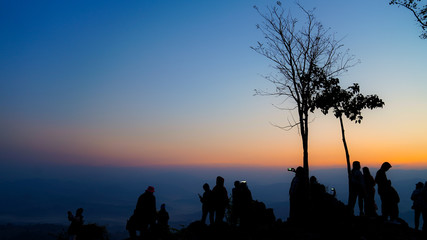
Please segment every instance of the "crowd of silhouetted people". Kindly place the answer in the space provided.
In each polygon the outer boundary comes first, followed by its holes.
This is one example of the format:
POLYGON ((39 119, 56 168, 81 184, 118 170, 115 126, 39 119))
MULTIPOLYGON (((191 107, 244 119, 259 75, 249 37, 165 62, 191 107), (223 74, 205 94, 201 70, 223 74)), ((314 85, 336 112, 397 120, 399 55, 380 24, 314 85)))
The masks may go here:
MULTIPOLYGON (((385 220, 398 221, 399 212, 398 205, 400 199, 398 194, 387 177, 386 173, 391 167, 391 163, 384 162, 381 167, 377 172, 374 179, 368 167, 361 168, 360 162, 354 160, 352 169, 349 175, 349 195, 347 209, 348 215, 354 215, 354 208, 357 200, 359 209, 360 216, 377 217, 377 207, 375 203, 375 185, 377 185, 378 191, 381 201, 381 217, 385 220)), ((306 211, 314 212, 318 211, 316 205, 328 198, 335 199, 330 197, 336 195, 335 189, 331 189, 332 193, 326 192, 326 187, 318 183, 316 178, 313 175, 308 182, 303 167, 298 167, 295 171, 295 177, 293 178, 289 192, 290 200, 290 220, 300 220, 307 217, 306 211)))
MULTIPOLYGON (((287 169, 295 173, 289 188, 289 201, 290 205, 288 223, 303 224, 314 222, 339 222, 353 217, 356 204, 358 202, 359 215, 365 217, 373 219, 379 219, 392 224, 401 224, 403 220, 399 219, 399 195, 388 178, 386 173, 392 167, 390 163, 384 162, 373 178, 368 167, 361 167, 360 162, 354 160, 349 176, 349 196, 347 205, 336 199, 336 191, 333 187, 329 189, 319 182, 315 176, 308 177, 303 167, 287 169), (378 208, 375 202, 376 187, 381 201, 381 216, 377 212, 378 208)), ((276 221, 272 208, 266 208, 265 204, 254 199, 246 181, 235 181, 230 198, 224 185, 225 179, 218 175, 215 186, 211 189, 208 183, 204 183, 202 187, 204 191, 202 195, 198 194, 201 204, 201 218, 198 222, 202 225, 238 227, 244 229, 250 229, 261 225, 272 226, 276 221)), ((152 236, 164 236, 160 239, 167 239, 170 232, 168 223, 169 217, 165 204, 162 204, 158 212, 156 208, 156 199, 154 195, 154 187, 150 186, 139 197, 133 214, 127 221, 126 228, 129 233, 130 239, 152 239, 152 236)), ((421 215, 423 220, 422 232, 427 232, 427 183, 418 182, 411 196, 413 203, 412 209, 415 213, 415 230, 419 229, 421 215)), ((71 223, 68 232, 70 239, 81 239, 78 237, 83 225, 83 208, 78 208, 75 215, 68 211, 68 218, 71 223)))
MULTIPOLYGON (((272 209, 267 209, 264 203, 252 199, 252 194, 247 185, 246 181, 235 181, 230 199, 224 184, 225 180, 219 175, 216 179, 216 185, 211 189, 208 183, 203 184, 203 195, 198 194, 202 207, 202 211, 201 218, 199 222, 203 225, 219 226, 224 225, 243 227, 249 227, 261 224, 271 224, 276 221, 274 214, 272 209)), ((162 204, 160 211, 156 211, 156 200, 154 194, 154 187, 149 186, 145 191, 138 199, 136 207, 132 216, 128 219, 126 227, 129 233, 131 239, 138 239, 149 238, 155 234, 167 234, 169 230, 168 222, 169 216, 165 209, 165 204, 162 204)))
MULTIPOLYGON (((290 168, 290 170, 296 172, 289 189, 290 207, 289 221, 307 221, 307 219, 314 219, 319 216, 323 218, 327 217, 336 218, 335 214, 340 213, 340 209, 345 212, 350 216, 354 216, 354 207, 358 201, 359 215, 374 218, 378 217, 385 221, 395 224, 401 224, 403 220, 399 218, 399 207, 400 197, 386 173, 393 166, 388 162, 384 162, 376 173, 375 178, 372 176, 368 167, 361 168, 360 162, 354 161, 349 177, 349 194, 348 203, 345 211, 342 204, 327 204, 328 200, 331 203, 335 201, 335 189, 331 189, 332 192, 327 192, 325 186, 318 183, 316 178, 313 176, 308 179, 303 168, 299 167, 295 170, 290 168), (375 202, 375 195, 376 191, 375 186, 377 186, 377 191, 381 201, 381 216, 377 212, 378 208, 375 202), (331 208, 336 208, 339 210, 335 211, 331 208), (326 206, 328 213, 324 211, 326 206)), ((415 213, 415 230, 419 229, 420 218, 422 215, 423 223, 422 231, 427 231, 427 183, 418 182, 415 189, 412 194, 411 198, 414 202, 412 208, 415 213)))
POLYGON ((350 176, 348 207, 352 214, 354 209, 356 201, 357 199, 358 203, 360 216, 364 216, 375 217, 379 215, 376 213, 377 207, 375 203, 375 186, 376 184, 381 201, 381 217, 385 220, 389 220, 392 222, 399 223, 399 211, 398 204, 400 201, 399 195, 393 186, 391 181, 387 177, 386 172, 392 167, 390 163, 386 162, 383 163, 377 172, 375 178, 373 178, 368 167, 363 167, 363 174, 361 171, 361 167, 360 162, 354 161, 350 176))

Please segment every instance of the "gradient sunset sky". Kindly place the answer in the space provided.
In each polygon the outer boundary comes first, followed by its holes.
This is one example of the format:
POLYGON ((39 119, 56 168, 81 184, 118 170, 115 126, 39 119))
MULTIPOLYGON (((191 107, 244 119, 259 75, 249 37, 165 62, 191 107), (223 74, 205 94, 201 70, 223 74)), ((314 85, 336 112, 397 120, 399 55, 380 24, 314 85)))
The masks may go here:
MULTIPOLYGON (((302 165, 302 148, 297 129, 284 132, 271 124, 286 125, 290 114, 273 107, 284 99, 254 96, 254 89, 275 90, 262 76, 274 72, 266 58, 249 48, 264 38, 256 27, 263 20, 252 6, 257 5, 262 11, 276 2, 263 0, 213 1, 14 1, 0 1, 0 149, 3 162, 16 161, 53 164, 129 166, 175 165, 284 167, 302 165), (30 159, 16 158, 20 155, 36 156, 30 159)), ((410 12, 402 8, 388 5, 388 1, 300 0, 301 4, 308 9, 316 8, 315 13, 318 20, 331 30, 361 63, 339 77, 344 87, 359 82, 363 94, 378 94, 385 102, 384 109, 366 110, 361 125, 346 120, 345 127, 351 159, 360 161, 364 165, 379 167, 384 160, 403 168, 427 168, 427 41, 419 38, 421 31, 410 12)), ((345 167, 345 158, 338 119, 316 111, 309 128, 309 160, 312 167, 345 167)), ((293 1, 281 1, 296 16, 300 15, 293 1)))

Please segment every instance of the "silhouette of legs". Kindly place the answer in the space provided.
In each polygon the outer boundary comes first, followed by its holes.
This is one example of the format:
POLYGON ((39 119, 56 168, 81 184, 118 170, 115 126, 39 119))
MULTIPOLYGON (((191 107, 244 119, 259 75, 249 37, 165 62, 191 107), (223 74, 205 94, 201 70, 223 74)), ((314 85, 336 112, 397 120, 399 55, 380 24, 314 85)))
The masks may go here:
POLYGON ((225 208, 219 208, 216 210, 215 219, 215 223, 222 223, 223 221, 223 219, 225 215, 225 208))
POLYGON ((414 210, 415 216, 415 230, 418 230, 419 228, 419 221, 421 213, 421 211, 419 210, 414 210))
POLYGON ((358 204, 360 213, 360 216, 363 216, 364 214, 363 207, 363 203, 364 199, 362 195, 358 192, 354 191, 350 191, 348 203, 348 206, 352 214, 354 214, 354 209, 356 202, 356 200, 358 200, 358 204))
POLYGON ((204 225, 205 224, 207 215, 208 214, 208 210, 206 209, 202 209, 202 217, 201 221, 204 225))
POLYGON ((423 222, 422 231, 425 233, 427 233, 427 210, 422 210, 422 214, 423 222))
POLYGON ((202 209, 202 217, 201 222, 204 224, 206 224, 206 220, 208 213, 209 215, 209 224, 213 224, 214 222, 214 211, 212 210, 206 209, 202 209))

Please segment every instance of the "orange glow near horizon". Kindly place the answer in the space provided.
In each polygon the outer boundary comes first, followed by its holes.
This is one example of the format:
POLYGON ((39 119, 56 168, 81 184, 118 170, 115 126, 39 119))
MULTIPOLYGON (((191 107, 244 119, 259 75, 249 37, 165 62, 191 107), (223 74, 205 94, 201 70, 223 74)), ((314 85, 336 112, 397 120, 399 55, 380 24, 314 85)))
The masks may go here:
MULTIPOLYGON (((46 160, 54 163, 65 164, 109 165, 116 166, 214 166, 221 167, 234 166, 257 167, 277 167, 284 168, 302 165, 302 150, 300 136, 295 132, 284 132, 270 126, 262 131, 244 132, 239 129, 231 128, 227 131, 178 129, 172 134, 167 131, 123 129, 101 129, 69 128, 49 126, 39 126, 35 128, 23 128, 15 132, 15 139, 10 139, 8 144, 15 145, 36 153, 45 153, 58 156, 57 160, 46 160)), ((360 161, 363 166, 378 168, 385 160, 400 168, 427 168, 427 155, 423 141, 415 136, 409 136, 403 141, 400 132, 388 132, 377 128, 377 135, 366 138, 370 130, 357 125, 348 125, 346 131, 351 161, 360 161)), ((328 123, 314 123, 311 131, 309 147, 309 167, 314 168, 346 168, 345 154, 340 134, 340 130, 335 121, 328 123)))

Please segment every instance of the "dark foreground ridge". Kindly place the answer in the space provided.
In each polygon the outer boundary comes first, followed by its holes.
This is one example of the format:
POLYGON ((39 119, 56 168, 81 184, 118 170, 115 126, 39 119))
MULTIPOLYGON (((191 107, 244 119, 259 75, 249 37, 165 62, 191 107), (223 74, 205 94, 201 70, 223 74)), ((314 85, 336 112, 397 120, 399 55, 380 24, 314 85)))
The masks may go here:
POLYGON ((329 222, 325 221, 317 222, 313 222, 306 224, 299 224, 288 222, 282 222, 278 221, 271 225, 262 225, 249 229, 245 229, 236 227, 232 227, 228 225, 210 226, 203 225, 199 222, 193 222, 187 227, 174 234, 171 239, 234 239, 238 240, 251 239, 269 239, 273 240, 284 239, 305 239, 309 240, 320 239, 396 239, 425 239, 422 233, 411 228, 403 221, 399 223, 384 222, 379 218, 357 217, 353 217, 340 221, 329 222))
MULTIPOLYGON (((273 209, 269 208, 262 202, 253 199, 246 181, 235 181, 230 198, 224 185, 224 179, 218 175, 215 187, 211 190, 207 183, 203 184, 204 194, 199 196, 202 207, 202 218, 189 224, 181 229, 171 229, 168 224, 169 216, 166 205, 162 203, 160 211, 156 210, 155 188, 151 186, 139 197, 133 214, 127 221, 126 229, 130 237, 109 235, 106 227, 95 224, 84 224, 84 208, 78 208, 75 213, 68 211, 69 228, 59 230, 51 225, 34 225, 25 230, 14 225, 8 225, 0 226, 0 239, 5 240, 28 239, 36 240, 41 239, 64 240, 68 239, 81 240, 205 240, 223 239, 240 240, 313 239, 350 239, 365 240, 369 239, 406 240, 427 239, 425 223, 422 231, 410 228, 406 222, 398 217, 398 208, 396 214, 388 210, 389 205, 385 205, 388 195, 380 195, 382 199, 382 216, 378 215, 374 209, 370 212, 368 203, 365 204, 365 214, 360 204, 360 216, 354 216, 354 203, 347 205, 337 199, 335 189, 331 187, 330 191, 313 176, 309 179, 305 177, 301 167, 289 170, 295 172, 289 192, 290 202, 290 209, 289 218, 285 221, 276 218, 273 209), (48 229, 49 234, 43 233, 42 229, 48 229)), ((382 186, 391 188, 391 181, 383 181, 389 185, 382 186)), ((387 180, 384 169, 383 178, 387 180)), ((380 180, 378 172, 376 178, 380 180)))
MULTIPOLYGON (((337 239, 364 239, 368 240, 373 239, 410 240, 427 239, 422 233, 411 228, 403 221, 401 223, 385 222, 380 217, 374 218, 354 216, 341 221, 327 222, 328 221, 312 222, 305 224, 300 224, 289 222, 275 221, 272 225, 263 224, 250 228, 231 226, 225 223, 218 225, 206 225, 196 221, 179 230, 173 230, 161 235, 151 233, 143 238, 139 237, 135 238, 139 240, 145 239, 152 240, 210 240, 219 239, 242 240, 265 240, 294 239, 298 240, 337 239)), ((28 226, 23 226, 9 224, 5 225, 0 225, 0 239, 5 240, 19 240, 23 239, 42 240, 62 240, 69 239, 67 235, 64 231, 64 226, 48 224, 36 224, 28 226)), ((130 238, 116 238, 108 234, 106 228, 92 224, 88 227, 94 232, 80 238, 81 239, 101 240, 112 239, 130 240, 130 238)))

